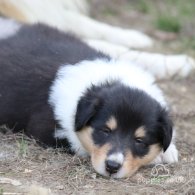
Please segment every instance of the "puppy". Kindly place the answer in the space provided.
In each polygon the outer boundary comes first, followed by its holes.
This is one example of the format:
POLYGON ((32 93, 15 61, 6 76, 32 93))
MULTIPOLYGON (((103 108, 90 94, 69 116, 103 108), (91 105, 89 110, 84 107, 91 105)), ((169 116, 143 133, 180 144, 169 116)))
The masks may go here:
POLYGON ((90 155, 92 164, 94 168, 99 174, 115 178, 128 177, 142 166, 152 162, 156 162, 160 163, 165 162, 169 163, 177 161, 177 150, 173 142, 172 135, 173 133, 171 120, 168 114, 167 107, 161 91, 154 83, 153 77, 145 71, 126 61, 112 59, 108 56, 91 48, 81 41, 69 34, 63 33, 53 28, 41 24, 31 25, 16 24, 15 29, 9 31, 10 33, 2 35, 0 41, 0 125, 6 124, 16 132, 22 130, 29 136, 34 138, 40 143, 46 146, 60 147, 64 147, 70 152, 82 156, 90 155))

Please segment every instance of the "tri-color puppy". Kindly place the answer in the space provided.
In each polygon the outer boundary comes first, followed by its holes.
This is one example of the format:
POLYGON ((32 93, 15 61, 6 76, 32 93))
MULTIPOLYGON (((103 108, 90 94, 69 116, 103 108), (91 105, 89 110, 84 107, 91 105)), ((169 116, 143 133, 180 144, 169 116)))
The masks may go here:
POLYGON ((65 147, 71 152, 83 156, 90 155, 93 167, 99 173, 103 175, 118 178, 131 176, 138 168, 152 162, 160 163, 164 162, 169 163, 176 162, 178 157, 176 148, 172 140, 172 123, 167 111, 167 107, 161 91, 154 83, 153 77, 148 73, 128 62, 114 60, 100 52, 96 51, 72 36, 40 24, 30 26, 13 23, 7 33, 2 31, 0 38, 0 125, 6 124, 16 132, 22 130, 29 136, 33 137, 39 142, 47 146, 58 146, 65 147))

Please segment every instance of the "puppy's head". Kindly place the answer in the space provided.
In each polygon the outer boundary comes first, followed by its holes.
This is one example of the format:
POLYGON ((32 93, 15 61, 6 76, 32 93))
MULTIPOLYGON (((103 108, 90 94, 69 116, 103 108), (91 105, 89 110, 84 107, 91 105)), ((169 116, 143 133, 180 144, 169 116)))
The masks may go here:
POLYGON ((91 87, 87 92, 80 100, 78 104, 77 109, 75 124, 76 131, 81 143, 90 154, 93 167, 99 173, 105 176, 110 176, 115 178, 128 177, 132 175, 138 168, 150 162, 159 154, 162 149, 165 151, 169 145, 172 137, 172 124, 166 111, 161 107, 159 103, 144 92, 140 90, 130 88, 118 83, 108 84, 96 87, 96 86, 91 87))

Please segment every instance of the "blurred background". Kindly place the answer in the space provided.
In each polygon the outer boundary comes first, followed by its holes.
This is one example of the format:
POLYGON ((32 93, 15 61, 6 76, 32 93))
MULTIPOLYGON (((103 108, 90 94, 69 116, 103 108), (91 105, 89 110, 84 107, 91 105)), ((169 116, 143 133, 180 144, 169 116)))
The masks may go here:
POLYGON ((120 26, 128 28, 134 28, 145 32, 154 38, 159 41, 153 50, 165 53, 185 53, 195 57, 195 0, 189 0, 186 1, 182 0, 111 0, 113 1, 105 0, 89 0, 90 4, 90 12, 91 16, 101 21, 120 26))

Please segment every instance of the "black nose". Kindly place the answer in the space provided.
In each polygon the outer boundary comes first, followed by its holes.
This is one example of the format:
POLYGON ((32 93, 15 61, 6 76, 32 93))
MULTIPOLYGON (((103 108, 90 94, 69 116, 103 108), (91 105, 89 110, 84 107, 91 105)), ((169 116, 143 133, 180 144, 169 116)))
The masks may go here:
POLYGON ((121 165, 120 163, 110 160, 107 160, 106 163, 106 171, 110 173, 110 174, 114 174, 115 173, 120 169, 121 165))

